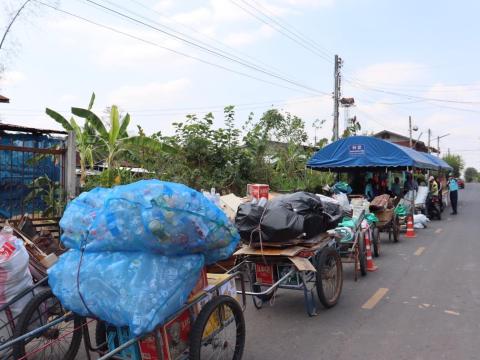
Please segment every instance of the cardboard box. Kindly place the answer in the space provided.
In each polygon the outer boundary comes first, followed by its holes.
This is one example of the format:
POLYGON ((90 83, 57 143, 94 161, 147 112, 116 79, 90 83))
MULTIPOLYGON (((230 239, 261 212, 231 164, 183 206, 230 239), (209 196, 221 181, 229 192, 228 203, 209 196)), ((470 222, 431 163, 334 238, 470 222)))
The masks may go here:
POLYGON ((163 360, 174 360, 178 358, 188 349, 189 343, 189 339, 192 323, 192 318, 189 310, 186 310, 174 319, 163 326, 156 329, 154 333, 143 340, 139 341, 139 345, 140 355, 142 360, 158 360, 161 358, 159 354, 163 353, 163 360))
POLYGON ((208 287, 208 282, 206 268, 204 267, 201 272, 200 276, 195 286, 191 292, 188 299, 188 302, 191 302, 199 296, 206 287, 208 287))

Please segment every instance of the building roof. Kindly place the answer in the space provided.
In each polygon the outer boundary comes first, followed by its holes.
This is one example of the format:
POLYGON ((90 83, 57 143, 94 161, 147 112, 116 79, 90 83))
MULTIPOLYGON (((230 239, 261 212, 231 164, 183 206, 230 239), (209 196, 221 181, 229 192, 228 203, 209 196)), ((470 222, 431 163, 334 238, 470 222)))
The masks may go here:
POLYGON ((0 131, 10 131, 21 132, 37 134, 59 134, 66 135, 69 134, 65 131, 57 130, 41 129, 16 125, 10 124, 0 123, 0 131))
POLYGON ((9 103, 10 100, 8 100, 10 99, 4 96, 0 95, 0 103, 9 103))
MULTIPOLYGON (((387 130, 383 130, 373 135, 374 137, 389 141, 390 137, 392 136, 396 137, 401 140, 393 141, 391 142, 404 146, 409 147, 410 143, 409 137, 404 135, 400 134, 387 130)), ((412 142, 414 146, 414 148, 418 151, 424 152, 428 152, 428 146, 422 141, 412 138, 412 142)), ((438 149, 430 146, 430 152, 437 153, 438 149)))

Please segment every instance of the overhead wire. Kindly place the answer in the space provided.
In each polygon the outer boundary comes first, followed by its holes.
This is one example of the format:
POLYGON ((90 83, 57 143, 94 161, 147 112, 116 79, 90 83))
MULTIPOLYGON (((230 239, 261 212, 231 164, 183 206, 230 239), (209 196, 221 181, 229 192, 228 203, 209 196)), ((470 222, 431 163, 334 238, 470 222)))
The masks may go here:
POLYGON ((92 0, 82 0, 85 2, 90 3, 106 11, 138 24, 139 24, 161 33, 199 49, 209 53, 213 55, 230 61, 241 65, 252 70, 262 73, 265 75, 269 76, 314 93, 327 94, 328 93, 303 84, 295 80, 292 80, 253 65, 247 62, 225 54, 216 50, 213 50, 203 45, 184 37, 150 24, 104 5, 92 0))
MULTIPOLYGON (((306 44, 300 39, 296 36, 292 36, 289 32, 285 31, 279 26, 272 25, 272 22, 266 20, 249 9, 239 3, 235 0, 229 0, 234 4, 248 14, 255 18, 259 21, 270 27, 283 35, 303 48, 330 63, 332 63, 332 59, 329 58, 324 54, 315 49, 310 45, 306 44)), ((241 1, 250 7, 255 9, 258 13, 265 14, 262 12, 252 5, 242 0, 241 1)))
POLYGON ((246 77, 272 85, 283 88, 299 92, 301 87, 302 92, 312 95, 316 95, 320 94, 325 95, 330 94, 316 90, 305 89, 305 86, 295 85, 299 88, 294 88, 286 85, 274 82, 234 69, 228 67, 208 60, 203 59, 197 56, 192 55, 157 43, 109 26, 109 25, 102 24, 84 17, 43 2, 40 0, 32 0, 42 5, 50 8, 56 11, 70 16, 91 24, 130 38, 159 48, 176 54, 185 57, 189 58, 220 69, 246 77))

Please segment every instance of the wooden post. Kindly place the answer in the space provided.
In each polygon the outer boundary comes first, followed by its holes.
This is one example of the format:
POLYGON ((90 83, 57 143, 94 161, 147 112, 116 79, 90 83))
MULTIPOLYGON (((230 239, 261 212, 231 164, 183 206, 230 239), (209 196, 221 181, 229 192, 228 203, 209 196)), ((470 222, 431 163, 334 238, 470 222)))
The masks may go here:
POLYGON ((75 133, 69 130, 67 140, 67 146, 65 170, 65 186, 67 201, 68 202, 76 197, 76 144, 75 133))

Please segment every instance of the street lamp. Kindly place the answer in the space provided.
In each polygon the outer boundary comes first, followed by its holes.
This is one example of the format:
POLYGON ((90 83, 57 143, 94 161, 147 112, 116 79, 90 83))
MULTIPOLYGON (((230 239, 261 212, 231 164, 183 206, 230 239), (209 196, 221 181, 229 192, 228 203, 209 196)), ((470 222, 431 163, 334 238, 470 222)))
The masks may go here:
POLYGON ((438 152, 437 153, 437 157, 439 157, 440 153, 440 139, 446 137, 450 135, 450 133, 447 133, 447 134, 440 136, 437 137, 437 148, 438 152))

